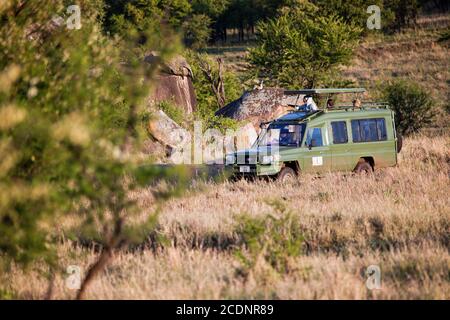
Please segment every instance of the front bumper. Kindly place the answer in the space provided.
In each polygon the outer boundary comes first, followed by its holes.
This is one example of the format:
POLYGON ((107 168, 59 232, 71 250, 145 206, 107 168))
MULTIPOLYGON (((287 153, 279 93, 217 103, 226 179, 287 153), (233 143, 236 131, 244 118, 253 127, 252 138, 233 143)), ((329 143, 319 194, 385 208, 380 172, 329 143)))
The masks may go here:
POLYGON ((281 164, 279 163, 275 163, 273 164, 268 165, 252 164, 244 164, 234 165, 233 167, 233 171, 234 175, 247 176, 271 176, 275 175, 279 173, 281 169, 281 164), (251 171, 247 172, 241 172, 240 167, 249 167, 251 171))

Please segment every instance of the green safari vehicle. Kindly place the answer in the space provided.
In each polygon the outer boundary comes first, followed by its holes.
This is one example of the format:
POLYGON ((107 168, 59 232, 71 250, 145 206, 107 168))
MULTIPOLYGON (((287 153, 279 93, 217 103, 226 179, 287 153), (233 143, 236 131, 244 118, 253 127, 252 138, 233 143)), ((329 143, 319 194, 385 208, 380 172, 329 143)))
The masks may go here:
POLYGON ((294 178, 301 173, 318 173, 344 171, 371 172, 376 168, 395 166, 397 162, 397 154, 401 148, 401 140, 396 133, 394 118, 394 113, 386 104, 378 103, 360 103, 359 99, 353 100, 353 104, 347 105, 333 106, 330 98, 338 94, 350 94, 359 95, 366 91, 362 88, 354 89, 312 89, 293 91, 286 91, 284 95, 296 95, 305 97, 328 95, 327 104, 324 108, 312 110, 304 109, 296 105, 291 105, 297 109, 276 120, 261 125, 262 130, 256 142, 250 150, 242 150, 226 156, 226 164, 232 167, 234 178, 272 177, 284 181, 294 178))

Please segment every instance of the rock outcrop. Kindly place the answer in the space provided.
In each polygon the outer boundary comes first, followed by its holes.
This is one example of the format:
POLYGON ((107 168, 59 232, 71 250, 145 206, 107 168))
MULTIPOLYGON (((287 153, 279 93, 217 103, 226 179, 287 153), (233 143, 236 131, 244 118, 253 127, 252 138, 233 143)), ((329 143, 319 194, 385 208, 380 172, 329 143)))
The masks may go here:
POLYGON ((284 95, 284 89, 278 88, 266 88, 264 89, 256 90, 245 92, 241 98, 232 102, 216 112, 216 115, 231 118, 240 121, 244 121, 251 122, 257 131, 259 130, 260 123, 270 121, 280 117, 288 113, 292 108, 287 105, 297 104, 296 97, 284 95))
POLYGON ((155 139, 171 149, 173 149, 180 145, 183 141, 190 140, 189 132, 181 127, 168 116, 161 110, 160 110, 153 114, 148 126, 148 130, 154 139, 155 139))
MULTIPOLYGON (((182 108, 188 115, 196 110, 197 102, 192 80, 193 80, 193 74, 191 68, 184 57, 180 56, 177 56, 168 62, 161 65, 155 80, 156 86, 152 91, 149 99, 149 103, 154 105, 162 101, 171 101, 177 106, 182 108)), ((155 53, 150 53, 145 58, 145 62, 152 64, 159 63, 159 56, 155 53)))

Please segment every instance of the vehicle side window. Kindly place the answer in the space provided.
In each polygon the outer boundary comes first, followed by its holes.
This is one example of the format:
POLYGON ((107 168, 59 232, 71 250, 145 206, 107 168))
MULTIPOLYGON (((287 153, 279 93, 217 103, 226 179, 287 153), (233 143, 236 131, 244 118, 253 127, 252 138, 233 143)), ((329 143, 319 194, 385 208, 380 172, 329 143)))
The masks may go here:
POLYGON ((333 135, 333 143, 336 144, 343 144, 348 142, 348 139, 347 126, 345 121, 338 121, 336 122, 331 122, 332 129, 333 135))
POLYGON ((385 122, 385 119, 381 118, 379 119, 371 119, 353 120, 351 121, 353 142, 364 142, 383 141, 387 140, 387 134, 385 122))
POLYGON ((308 129, 307 135, 305 143, 306 143, 306 146, 318 147, 323 146, 322 132, 321 128, 312 128, 308 129))

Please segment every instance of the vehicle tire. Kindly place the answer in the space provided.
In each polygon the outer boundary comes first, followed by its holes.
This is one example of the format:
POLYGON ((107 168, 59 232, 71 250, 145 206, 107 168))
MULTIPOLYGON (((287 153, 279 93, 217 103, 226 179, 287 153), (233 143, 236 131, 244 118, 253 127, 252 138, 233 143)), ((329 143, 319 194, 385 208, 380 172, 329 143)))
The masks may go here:
POLYGON ((403 138, 401 134, 397 132, 397 153, 400 153, 402 149, 403 145, 403 138))
POLYGON ((363 159, 361 159, 358 163, 354 170, 354 172, 359 174, 364 173, 365 173, 369 174, 374 172, 374 169, 370 163, 363 159))
POLYGON ((278 181, 284 183, 295 180, 297 176, 296 172, 291 168, 289 167, 284 167, 280 172, 278 175, 277 180, 278 181))

